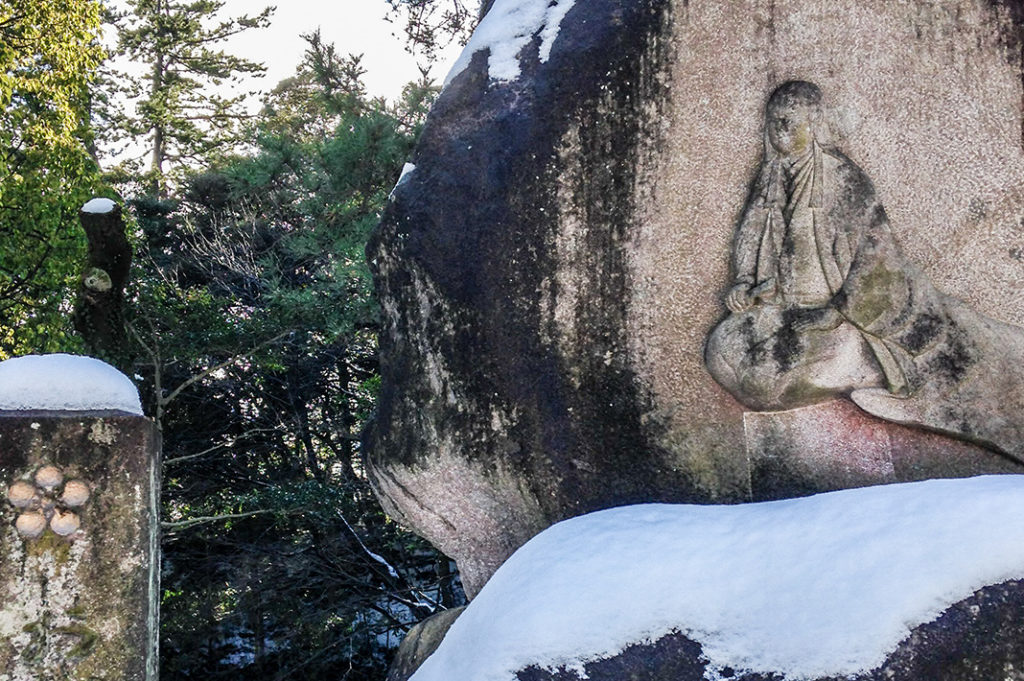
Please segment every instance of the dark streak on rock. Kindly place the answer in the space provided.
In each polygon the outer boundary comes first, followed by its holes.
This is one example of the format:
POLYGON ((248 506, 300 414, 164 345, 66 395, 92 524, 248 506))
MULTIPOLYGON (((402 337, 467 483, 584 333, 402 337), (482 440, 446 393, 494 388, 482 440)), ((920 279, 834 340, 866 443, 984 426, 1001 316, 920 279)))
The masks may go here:
POLYGON ((774 338, 772 349, 772 356, 777 365, 780 374, 790 370, 803 351, 803 341, 800 335, 793 328, 794 324, 804 318, 803 310, 796 308, 791 308, 783 311, 781 328, 774 338))
POLYGON ((966 375, 969 370, 976 362, 976 352, 973 348, 967 333, 961 328, 950 322, 947 331, 946 344, 938 354, 928 362, 927 369, 928 374, 948 385, 959 383, 966 375))
POLYGON ((759 364, 764 360, 764 356, 766 352, 764 344, 757 340, 755 333, 753 317, 747 316, 743 321, 738 330, 743 338, 747 354, 753 363, 759 364))
POLYGON ((996 22, 1000 42, 1003 48, 1006 61, 1019 69, 1022 90, 1020 107, 1021 129, 1021 145, 1024 149, 1024 0, 987 0, 987 5, 996 22))
POLYGON ((903 344, 907 350, 916 355, 936 339, 943 329, 944 321, 941 317, 932 313, 924 313, 915 318, 909 331, 903 339, 903 344))

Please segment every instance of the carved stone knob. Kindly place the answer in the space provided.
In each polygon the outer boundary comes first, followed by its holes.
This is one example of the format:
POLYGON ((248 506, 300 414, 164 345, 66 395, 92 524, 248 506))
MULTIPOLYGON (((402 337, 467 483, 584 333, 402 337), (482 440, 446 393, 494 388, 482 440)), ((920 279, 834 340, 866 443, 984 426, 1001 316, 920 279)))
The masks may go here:
POLYGON ((36 489, 34 485, 24 481, 17 481, 10 486, 7 497, 9 502, 17 508, 26 508, 32 505, 36 498, 36 489))
POLYGON ((35 476, 35 481, 37 485, 45 490, 49 491, 59 486, 63 481, 64 477, 60 469, 52 465, 47 465, 39 469, 35 476))
POLYGON ((81 524, 80 518, 74 512, 57 510, 50 522, 50 527, 58 536, 68 536, 78 530, 81 524))
POLYGON ((45 530, 48 522, 42 513, 36 511, 32 511, 21 514, 17 519, 15 525, 18 533, 24 537, 34 539, 42 535, 45 530))
POLYGON ((66 483, 62 494, 61 501, 67 508, 76 508, 85 504, 90 497, 91 492, 89 487, 85 482, 78 480, 71 480, 66 483))

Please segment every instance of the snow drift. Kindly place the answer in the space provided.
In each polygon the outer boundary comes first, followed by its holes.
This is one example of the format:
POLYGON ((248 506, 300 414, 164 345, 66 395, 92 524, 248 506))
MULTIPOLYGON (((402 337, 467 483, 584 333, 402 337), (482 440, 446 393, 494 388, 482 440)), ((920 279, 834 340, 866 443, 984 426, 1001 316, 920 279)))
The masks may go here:
POLYGON ((749 672, 778 672, 790 680, 854 674, 878 667, 914 627, 935 619, 943 610, 984 586, 1024 576, 1024 476, 991 476, 956 480, 937 480, 834 492, 806 498, 732 506, 644 505, 606 510, 559 523, 528 542, 499 569, 449 631, 439 649, 412 678, 416 681, 509 681, 526 666, 580 668, 583 663, 615 655, 628 646, 679 631, 702 645, 710 675, 727 666, 749 672))

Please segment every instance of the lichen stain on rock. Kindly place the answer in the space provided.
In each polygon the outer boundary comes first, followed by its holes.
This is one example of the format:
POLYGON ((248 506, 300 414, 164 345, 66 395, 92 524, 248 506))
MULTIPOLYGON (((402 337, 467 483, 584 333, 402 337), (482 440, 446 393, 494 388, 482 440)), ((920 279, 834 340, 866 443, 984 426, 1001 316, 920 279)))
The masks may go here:
POLYGON ((117 442, 118 434, 116 427, 101 419, 93 422, 90 429, 89 440, 97 444, 112 446, 117 442))
MULTIPOLYGON (((69 543, 48 532, 38 541, 27 543, 18 541, 4 543, 11 549, 3 560, 8 567, 18 566, 16 572, 5 574, 0 591, 5 597, 0 608, 0 638, 10 642, 8 659, 0 658, 0 664, 7 672, 10 681, 31 681, 48 678, 60 669, 67 671, 66 660, 68 649, 63 640, 66 628, 75 626, 79 617, 78 602, 83 599, 84 586, 81 581, 81 567, 89 552, 88 541, 69 543)), ((10 529, 4 539, 12 539, 10 529)), ((71 679, 88 677, 66 676, 71 679)))

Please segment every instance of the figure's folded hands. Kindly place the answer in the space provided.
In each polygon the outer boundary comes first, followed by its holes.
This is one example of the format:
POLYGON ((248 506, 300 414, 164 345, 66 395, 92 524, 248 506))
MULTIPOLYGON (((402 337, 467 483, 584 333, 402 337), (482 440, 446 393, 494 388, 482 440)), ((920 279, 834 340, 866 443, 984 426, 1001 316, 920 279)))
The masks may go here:
POLYGON ((754 305, 755 299, 751 294, 751 290, 748 284, 741 283, 734 286, 726 296, 725 301, 726 306, 730 312, 735 313, 743 312, 749 309, 754 305))

